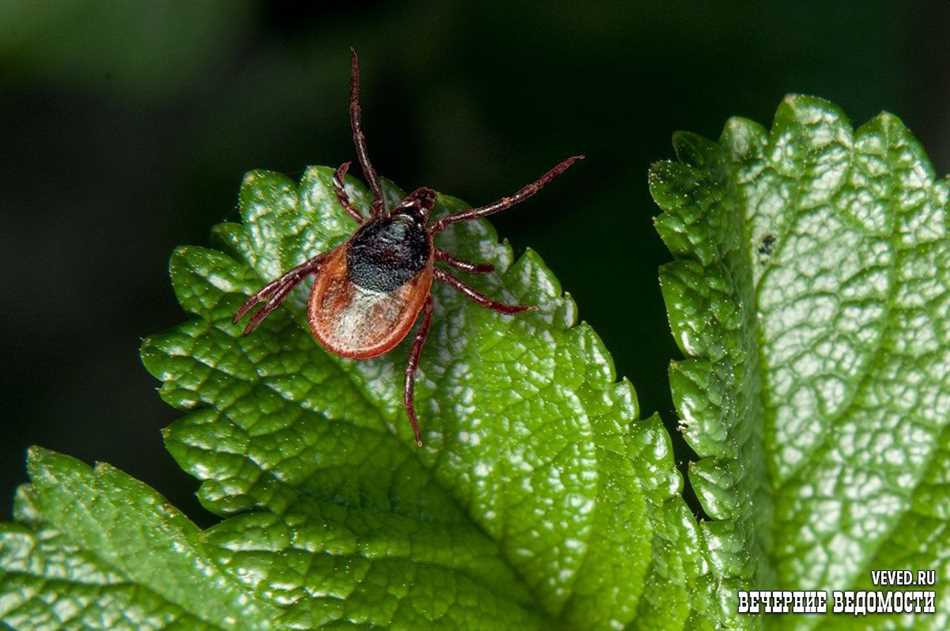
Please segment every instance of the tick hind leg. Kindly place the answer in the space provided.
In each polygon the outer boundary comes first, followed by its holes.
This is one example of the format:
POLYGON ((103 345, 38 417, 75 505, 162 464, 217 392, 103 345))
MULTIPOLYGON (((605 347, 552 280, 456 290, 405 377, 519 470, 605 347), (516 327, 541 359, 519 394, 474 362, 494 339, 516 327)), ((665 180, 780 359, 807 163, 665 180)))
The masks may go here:
POLYGON ((252 309, 259 304, 263 305, 251 318, 243 331, 244 336, 250 333, 271 313, 277 309, 293 288, 309 275, 318 272, 326 256, 321 254, 292 269, 285 274, 266 285, 247 299, 234 315, 233 322, 237 323, 252 309))
POLYGON ((422 447, 421 435, 414 405, 414 394, 415 376, 422 350, 428 335, 431 322, 432 308, 432 299, 430 295, 424 304, 422 321, 413 343, 409 356, 405 372, 404 397, 404 402, 408 418, 413 430, 417 446, 422 447))
POLYGON ((434 274, 435 278, 451 286, 481 306, 503 314, 514 314, 529 311, 535 311, 539 307, 532 305, 511 305, 495 301, 482 294, 464 283, 450 274, 439 269, 435 269, 434 274))

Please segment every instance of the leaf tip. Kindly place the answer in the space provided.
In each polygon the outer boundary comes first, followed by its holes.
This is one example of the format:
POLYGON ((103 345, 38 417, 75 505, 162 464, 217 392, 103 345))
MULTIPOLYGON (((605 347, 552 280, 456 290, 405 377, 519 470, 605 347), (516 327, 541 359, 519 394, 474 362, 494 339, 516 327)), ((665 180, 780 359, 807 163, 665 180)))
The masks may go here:
POLYGON ((22 484, 17 487, 14 495, 13 510, 13 517, 15 521, 25 524, 35 524, 41 521, 42 517, 41 511, 37 504, 33 488, 31 484, 22 484))
POLYGON ((672 160, 660 160, 651 164, 648 170, 648 183, 651 187, 657 184, 662 184, 668 176, 672 160))
POLYGON ((695 184, 695 173, 691 167, 683 163, 670 160, 655 162, 650 168, 648 174, 648 181, 649 191, 655 202, 663 210, 667 211, 681 207, 689 200, 688 193, 695 184))
POLYGON ((717 147, 712 141, 694 132, 682 131, 675 131, 672 137, 672 144, 678 160, 695 167, 705 167, 715 162, 717 147))
POLYGON ((852 126, 845 112, 840 107, 828 100, 819 97, 803 94, 791 93, 784 97, 776 113, 774 121, 776 128, 781 128, 789 124, 798 124, 813 125, 818 123, 839 125, 848 127, 852 126))
POLYGON ((33 473, 42 469, 46 463, 50 462, 53 457, 58 454, 53 451, 37 445, 31 445, 26 452, 27 467, 32 478, 33 473))
POLYGON ((766 145, 768 134, 764 127, 749 119, 736 116, 728 119, 724 127, 721 137, 721 142, 728 150, 733 160, 741 161, 756 154, 758 150, 766 145))
POLYGON ((515 282, 516 288, 522 294, 533 299, 553 300, 559 298, 563 292, 559 281, 547 266, 540 255, 529 246, 524 252, 509 268, 505 273, 505 276, 515 282))
POLYGON ((877 132, 889 137, 910 135, 910 131, 899 117, 887 111, 882 111, 860 127, 859 134, 877 132))
POLYGON ((783 98, 780 107, 788 107, 794 110, 798 109, 831 108, 838 111, 840 109, 830 101, 822 98, 805 94, 795 93, 788 93, 783 98))
POLYGON ((82 469, 87 469, 86 465, 77 459, 33 444, 27 450, 27 473, 34 484, 39 490, 52 484, 56 484, 57 474, 69 475, 82 469))

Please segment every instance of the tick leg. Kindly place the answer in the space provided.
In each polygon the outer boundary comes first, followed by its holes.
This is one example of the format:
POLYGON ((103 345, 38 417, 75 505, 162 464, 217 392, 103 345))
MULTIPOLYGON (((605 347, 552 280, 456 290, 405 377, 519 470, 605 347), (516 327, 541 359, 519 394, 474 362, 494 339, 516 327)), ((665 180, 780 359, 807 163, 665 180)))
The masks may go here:
POLYGON ((333 178, 336 197, 346 212, 359 223, 362 224, 364 219, 360 212, 352 205, 346 192, 344 185, 344 178, 352 162, 348 161, 340 165, 336 171, 333 178))
POLYGON ((503 314, 513 314, 528 311, 535 311, 539 307, 532 305, 511 305, 497 302, 491 299, 465 284, 450 274, 437 268, 433 271, 436 279, 450 285, 481 306, 503 314))
POLYGON ((370 161, 366 145, 366 139, 362 128, 361 117, 360 92, 360 69, 358 57, 355 49, 351 48, 351 84, 349 108, 354 143, 361 168, 373 195, 372 209, 374 217, 385 212, 385 203, 377 175, 370 161))
POLYGON ((431 229, 431 233, 435 234, 445 229, 448 225, 459 222, 487 216, 507 209, 523 201, 532 196, 542 188, 564 172, 576 161, 584 159, 584 155, 577 155, 566 159, 556 165, 537 180, 523 187, 512 195, 506 196, 491 204, 484 206, 470 209, 446 216, 436 222, 431 229))
POLYGON ((238 323, 252 308, 263 302, 263 307, 251 317, 243 332, 244 336, 251 333, 262 321, 280 305, 294 287, 309 275, 318 272, 326 256, 321 254, 292 269, 282 276, 269 283, 247 299, 234 315, 233 322, 238 323))
POLYGON ((435 254, 435 258, 440 261, 444 262, 450 266, 460 270, 475 273, 489 273, 494 271, 494 266, 490 264, 476 264, 457 259, 448 253, 440 249, 436 249, 435 254))
POLYGON ((428 335, 431 321, 432 309, 432 299, 430 294, 423 306, 423 318, 414 340, 405 371, 404 400, 408 418, 413 430, 417 446, 421 447, 422 443, 420 431, 414 405, 414 395, 415 375, 418 365, 420 356, 428 335))

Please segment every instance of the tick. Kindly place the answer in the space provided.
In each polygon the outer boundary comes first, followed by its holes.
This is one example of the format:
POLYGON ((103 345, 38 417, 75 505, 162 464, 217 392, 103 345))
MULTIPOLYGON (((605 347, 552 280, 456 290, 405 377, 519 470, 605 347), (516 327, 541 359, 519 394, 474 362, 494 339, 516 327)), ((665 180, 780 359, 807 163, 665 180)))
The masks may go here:
POLYGON ((481 306, 506 315, 537 309, 533 306, 501 304, 477 291, 434 263, 472 273, 493 273, 493 265, 463 261, 434 246, 434 237, 452 224, 484 217, 509 208, 532 196, 584 156, 566 158, 535 181, 493 203, 460 211, 430 222, 430 212, 436 204, 437 193, 429 187, 418 187, 392 208, 387 207, 376 171, 370 162, 361 121, 359 60, 352 50, 349 110, 353 139, 359 164, 373 197, 368 218, 352 205, 344 188, 344 178, 351 163, 346 161, 336 170, 333 181, 337 200, 359 226, 349 239, 332 250, 317 255, 285 273, 253 294, 234 315, 235 324, 258 305, 262 305, 251 317, 242 333, 249 334, 280 305, 294 287, 311 275, 315 276, 308 303, 308 322, 313 337, 327 351, 346 358, 365 360, 384 355, 406 338, 416 321, 420 320, 405 370, 404 405, 418 446, 423 445, 414 405, 414 382, 419 359, 429 331, 433 309, 431 289, 434 280, 447 284, 481 306))

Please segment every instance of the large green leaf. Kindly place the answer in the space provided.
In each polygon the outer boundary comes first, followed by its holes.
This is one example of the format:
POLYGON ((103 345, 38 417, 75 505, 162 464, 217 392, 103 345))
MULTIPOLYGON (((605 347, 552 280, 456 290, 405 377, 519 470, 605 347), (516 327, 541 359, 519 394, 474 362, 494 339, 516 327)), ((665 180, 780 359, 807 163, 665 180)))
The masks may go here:
POLYGON ((838 108, 818 99, 793 96, 781 104, 770 132, 743 118, 730 120, 717 144, 686 133, 674 138, 679 161, 656 164, 651 172, 651 193, 665 212, 657 218, 657 229, 677 260, 661 269, 661 282, 675 338, 688 359, 671 365, 670 379, 685 438, 702 458, 690 466, 690 479, 711 521, 702 524, 725 609, 734 611, 735 589, 746 584, 771 588, 844 589, 870 585, 870 569, 935 569, 938 575, 938 615, 910 618, 774 617, 775 627, 823 626, 947 628, 950 608, 950 491, 950 428, 950 240, 948 236, 948 180, 936 180, 924 152, 897 118, 884 113, 855 131, 838 108))
MULTIPOLYGON (((201 503, 226 519, 205 533, 186 533, 231 581, 237 581, 274 627, 510 628, 709 628, 718 618, 701 534, 680 496, 682 481, 673 464, 669 438, 658 419, 639 420, 635 391, 627 381, 617 382, 610 356, 590 327, 576 323, 576 307, 537 255, 529 251, 517 261, 484 221, 456 226, 440 236, 440 244, 463 258, 494 263, 499 273, 468 280, 496 297, 539 304, 538 313, 509 317, 482 310, 445 286, 435 288, 436 314, 418 380, 417 403, 426 447, 416 448, 402 408, 401 391, 406 344, 381 359, 357 363, 326 354, 310 336, 303 319, 303 286, 251 336, 242 337, 230 317, 248 294, 293 265, 344 240, 355 228, 332 193, 332 169, 307 169, 299 185, 276 173, 254 172, 246 177, 239 197, 243 224, 223 223, 213 231, 221 250, 181 247, 171 259, 171 278, 181 305, 196 318, 143 344, 145 366, 162 381, 162 399, 188 413, 165 432, 167 446, 180 465, 201 480, 201 503)), ((131 584, 140 583, 102 547, 102 533, 70 530, 67 518, 80 498, 63 496, 59 521, 45 515, 70 543, 131 584)), ((193 611, 186 600, 166 599, 189 615, 226 627, 214 610, 193 611)), ((29 629, 24 617, 0 604, 2 617, 29 629)), ((350 193, 365 208, 367 192, 351 179, 350 193)), ((460 201, 441 196, 438 213, 463 207, 460 201)), ((147 527, 146 517, 120 525, 136 532, 147 527)), ((31 587, 40 601, 51 587, 40 581, 31 587)))

